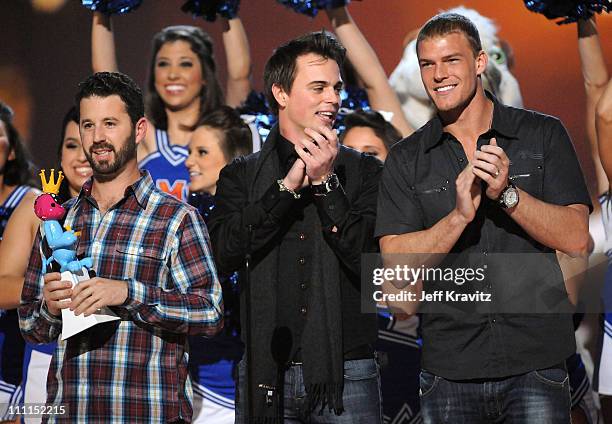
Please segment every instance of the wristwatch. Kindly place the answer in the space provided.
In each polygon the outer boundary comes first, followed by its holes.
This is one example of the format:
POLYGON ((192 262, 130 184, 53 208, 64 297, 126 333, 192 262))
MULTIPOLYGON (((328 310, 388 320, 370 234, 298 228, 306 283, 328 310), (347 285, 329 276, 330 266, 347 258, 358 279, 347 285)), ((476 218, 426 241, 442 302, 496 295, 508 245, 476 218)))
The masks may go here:
POLYGON ((500 195, 498 201, 501 207, 507 209, 515 207, 519 201, 519 194, 518 190, 514 184, 510 182, 507 187, 504 188, 500 195))
POLYGON ((330 192, 336 189, 341 185, 336 174, 331 172, 327 177, 321 184, 316 184, 311 185, 312 189, 314 195, 319 196, 325 196, 330 192))

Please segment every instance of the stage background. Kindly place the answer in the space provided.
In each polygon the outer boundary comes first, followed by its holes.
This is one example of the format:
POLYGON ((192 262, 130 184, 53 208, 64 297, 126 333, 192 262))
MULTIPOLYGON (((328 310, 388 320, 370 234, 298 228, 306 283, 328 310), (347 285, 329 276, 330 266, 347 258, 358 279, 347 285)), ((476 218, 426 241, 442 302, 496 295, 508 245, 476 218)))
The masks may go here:
MULTIPOLYGON (((403 38, 439 10, 460 5, 473 8, 496 21, 501 28, 500 36, 510 43, 514 51, 516 63, 514 73, 519 81, 526 107, 560 117, 573 137, 592 190, 594 185, 592 167, 585 146, 584 102, 585 98, 578 57, 575 25, 558 26, 539 15, 528 11, 521 0, 467 0, 463 1, 379 0, 366 0, 351 2, 350 12, 378 54, 387 74, 392 71, 401 57, 403 38)), ((35 10, 29 0, 1 0, 0 5, 0 98, 8 102, 17 111, 17 125, 24 135, 37 166, 50 166, 54 163, 62 116, 72 102, 76 84, 90 72, 90 36, 91 14, 76 0, 46 0, 50 3, 66 3, 52 14, 35 10)), ((190 17, 180 11, 181 0, 145 0, 137 11, 114 18, 119 68, 144 85, 149 60, 151 36, 162 27, 173 24, 199 24, 214 37, 220 78, 225 82, 225 63, 221 40, 221 25, 190 17)), ((242 0, 240 15, 248 33, 253 60, 253 82, 256 89, 261 90, 263 67, 273 48, 283 41, 308 31, 331 27, 323 12, 315 20, 283 8, 273 0, 242 0)), ((612 15, 598 18, 599 29, 610 71, 612 53, 612 15)))

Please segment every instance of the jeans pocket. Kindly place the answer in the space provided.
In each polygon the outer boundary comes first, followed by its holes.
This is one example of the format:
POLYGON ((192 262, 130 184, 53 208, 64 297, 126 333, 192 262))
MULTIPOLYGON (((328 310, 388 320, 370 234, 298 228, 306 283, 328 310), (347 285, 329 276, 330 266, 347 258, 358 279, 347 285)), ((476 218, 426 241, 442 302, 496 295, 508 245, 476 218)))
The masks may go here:
POLYGON ((348 380, 364 380, 368 379, 377 378, 378 374, 378 370, 377 365, 375 359, 363 359, 359 360, 349 360, 344 362, 344 378, 348 380))
POLYGON ((556 387, 560 388, 567 384, 569 377, 567 372, 565 369, 553 367, 534 371, 533 374, 535 378, 541 382, 550 386, 556 387))
POLYGON ((440 378, 437 376, 422 369, 419 376, 419 396, 422 398, 430 394, 434 390, 437 385, 440 378))

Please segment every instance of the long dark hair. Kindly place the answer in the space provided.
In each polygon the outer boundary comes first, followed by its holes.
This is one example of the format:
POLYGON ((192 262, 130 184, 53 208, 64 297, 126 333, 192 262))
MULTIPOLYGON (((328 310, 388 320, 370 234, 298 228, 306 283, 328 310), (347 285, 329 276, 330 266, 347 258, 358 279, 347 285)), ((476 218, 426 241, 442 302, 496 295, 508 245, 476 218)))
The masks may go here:
MULTIPOLYGON (((66 133, 66 128, 69 123, 72 122, 79 124, 78 115, 75 106, 72 106, 67 112, 64 117, 62 123, 61 129, 60 131, 61 135, 56 153, 56 161, 57 165, 55 169, 62 170, 61 163, 63 146, 66 133)), ((70 199, 71 197, 68 180, 65 177, 62 183, 58 194, 59 200, 62 203, 70 199)))
POLYGON ((28 156, 27 151, 21 140, 19 133, 13 124, 13 118, 14 114, 11 108, 0 100, 0 119, 4 124, 9 142, 9 147, 14 153, 14 159, 6 161, 4 172, 4 184, 10 186, 26 184, 33 185, 33 167, 28 156))
POLYGON ((201 29, 193 26, 178 25, 165 28, 154 37, 152 43, 152 50, 147 87, 146 104, 148 116, 156 128, 166 130, 168 125, 164 102, 159 95, 155 87, 155 58, 163 44, 181 40, 189 43, 192 51, 198 56, 201 65, 203 81, 205 81, 200 94, 200 105, 199 118, 205 115, 223 104, 223 92, 216 74, 216 65, 213 54, 213 47, 212 38, 201 29))

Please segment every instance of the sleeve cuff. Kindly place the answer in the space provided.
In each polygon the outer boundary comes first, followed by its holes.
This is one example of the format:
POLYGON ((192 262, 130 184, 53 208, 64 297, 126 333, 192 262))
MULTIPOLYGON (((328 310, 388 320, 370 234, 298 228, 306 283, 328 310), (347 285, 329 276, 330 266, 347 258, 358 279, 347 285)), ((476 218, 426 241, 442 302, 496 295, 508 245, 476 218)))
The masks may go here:
POLYGON ((315 204, 317 205, 320 217, 324 226, 329 227, 339 224, 346 216, 350 209, 349 201, 341 184, 339 187, 324 196, 315 196, 315 204))
POLYGON ((126 280, 128 291, 127 298, 123 305, 128 311, 134 311, 140 307, 144 305, 155 305, 159 303, 155 299, 150 298, 152 294, 150 288, 143 283, 136 280, 132 278, 126 280))
POLYGON ((261 205, 265 212, 273 216, 274 218, 279 219, 283 217, 291 208, 295 200, 292 194, 288 192, 280 192, 278 183, 274 182, 267 191, 266 191, 261 200, 261 205))
POLYGON ((40 316, 42 317, 46 320, 52 325, 61 325, 62 321, 61 316, 59 317, 54 315, 50 313, 48 309, 45 301, 43 300, 41 304, 40 312, 40 316))

